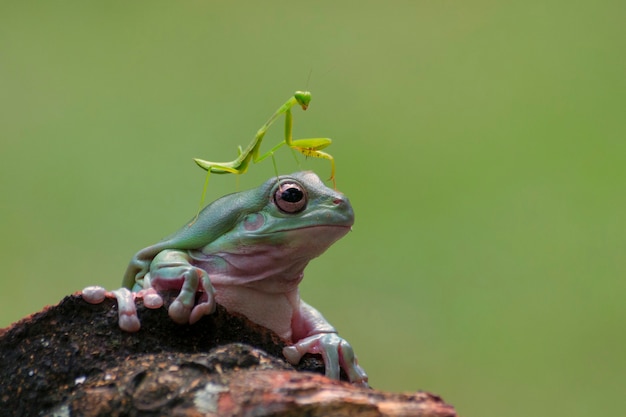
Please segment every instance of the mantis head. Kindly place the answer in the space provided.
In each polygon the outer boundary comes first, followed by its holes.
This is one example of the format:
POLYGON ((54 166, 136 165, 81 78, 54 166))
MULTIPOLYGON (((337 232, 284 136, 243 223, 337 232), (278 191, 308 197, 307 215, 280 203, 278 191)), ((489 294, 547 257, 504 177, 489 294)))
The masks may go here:
POLYGON ((311 100, 311 93, 307 91, 297 91, 293 94, 297 102, 302 108, 304 110, 306 110, 311 100))

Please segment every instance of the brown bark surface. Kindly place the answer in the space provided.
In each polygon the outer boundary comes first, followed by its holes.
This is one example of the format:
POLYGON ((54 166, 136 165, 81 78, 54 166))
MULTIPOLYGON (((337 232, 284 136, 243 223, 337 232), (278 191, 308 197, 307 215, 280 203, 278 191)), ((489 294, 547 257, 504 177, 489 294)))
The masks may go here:
MULTIPOLYGON (((307 355, 296 368, 285 362, 281 352, 286 343, 270 331, 251 322, 244 317, 230 314, 219 306, 215 314, 205 317, 194 325, 180 326, 170 320, 165 308, 155 310, 145 309, 139 301, 138 310, 143 329, 136 333, 125 333, 118 328, 116 302, 109 299, 98 305, 91 305, 75 294, 50 307, 0 331, 0 416, 70 415, 75 416, 341 416, 456 416, 454 409, 436 396, 423 392, 399 394, 355 387, 348 383, 330 380, 323 376, 324 367, 320 357, 307 355)), ((165 297, 167 306, 172 297, 165 297)))

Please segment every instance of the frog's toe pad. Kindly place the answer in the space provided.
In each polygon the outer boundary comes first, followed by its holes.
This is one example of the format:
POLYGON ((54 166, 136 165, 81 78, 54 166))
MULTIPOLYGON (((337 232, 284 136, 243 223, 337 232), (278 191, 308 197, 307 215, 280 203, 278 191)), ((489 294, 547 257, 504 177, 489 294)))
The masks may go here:
POLYGON ((161 296, 157 292, 154 288, 150 288, 139 291, 135 296, 142 297, 143 301, 145 307, 151 309, 155 309, 159 308, 163 306, 163 300, 161 296))
POLYGON ((283 349, 283 354, 287 361, 293 365, 297 365, 302 357, 304 353, 299 352, 296 346, 288 346, 284 348, 283 349))
POLYGON ((84 300, 89 303, 94 304, 99 304, 103 302, 106 297, 106 289, 102 287, 98 286, 90 286, 83 289, 81 293, 84 300))
POLYGON ((118 324, 119 322, 119 327, 123 330, 127 332, 135 332, 139 331, 141 326, 138 318, 136 314, 134 315, 120 314, 118 324))
POLYGON ((212 314, 216 308, 216 303, 212 300, 211 302, 207 302, 196 305, 192 310, 189 319, 189 323, 192 324, 200 320, 203 316, 212 314))
POLYGON ((175 300, 170 306, 168 310, 168 314, 173 321, 179 324, 184 324, 188 323, 190 318, 191 308, 187 307, 179 300, 175 300))

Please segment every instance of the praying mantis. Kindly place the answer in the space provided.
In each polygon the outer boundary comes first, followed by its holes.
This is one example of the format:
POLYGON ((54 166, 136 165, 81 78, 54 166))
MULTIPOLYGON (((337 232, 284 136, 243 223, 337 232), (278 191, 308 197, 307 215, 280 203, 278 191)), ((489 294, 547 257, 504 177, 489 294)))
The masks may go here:
MULTIPOLYGON (((293 116, 290 109, 298 104, 304 111, 308 108, 311 98, 311 93, 307 91, 296 91, 268 120, 257 132, 253 140, 245 149, 239 147, 237 159, 227 162, 214 162, 196 158, 194 160, 198 166, 207 171, 206 178, 200 204, 200 209, 204 201, 208 185, 210 174, 224 174, 231 173, 240 175, 246 173, 251 162, 258 163, 271 156, 273 160, 273 153, 284 145, 308 157, 322 158, 331 161, 331 176, 328 180, 332 180, 334 188, 336 188, 335 175, 335 165, 334 158, 329 154, 320 150, 329 146, 332 142, 330 138, 310 138, 293 140, 292 135, 293 116), (279 143, 264 154, 260 155, 260 149, 262 141, 268 129, 283 113, 285 117, 284 140, 279 143)), ((274 167, 277 172, 276 165, 274 160, 274 167)))

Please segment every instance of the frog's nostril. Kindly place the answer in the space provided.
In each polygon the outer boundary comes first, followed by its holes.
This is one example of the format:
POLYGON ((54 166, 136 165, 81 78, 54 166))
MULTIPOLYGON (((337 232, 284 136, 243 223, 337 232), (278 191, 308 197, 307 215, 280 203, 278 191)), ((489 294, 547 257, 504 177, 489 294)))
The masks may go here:
POLYGON ((335 198, 333 201, 334 204, 337 205, 343 204, 344 200, 340 198, 335 198))

